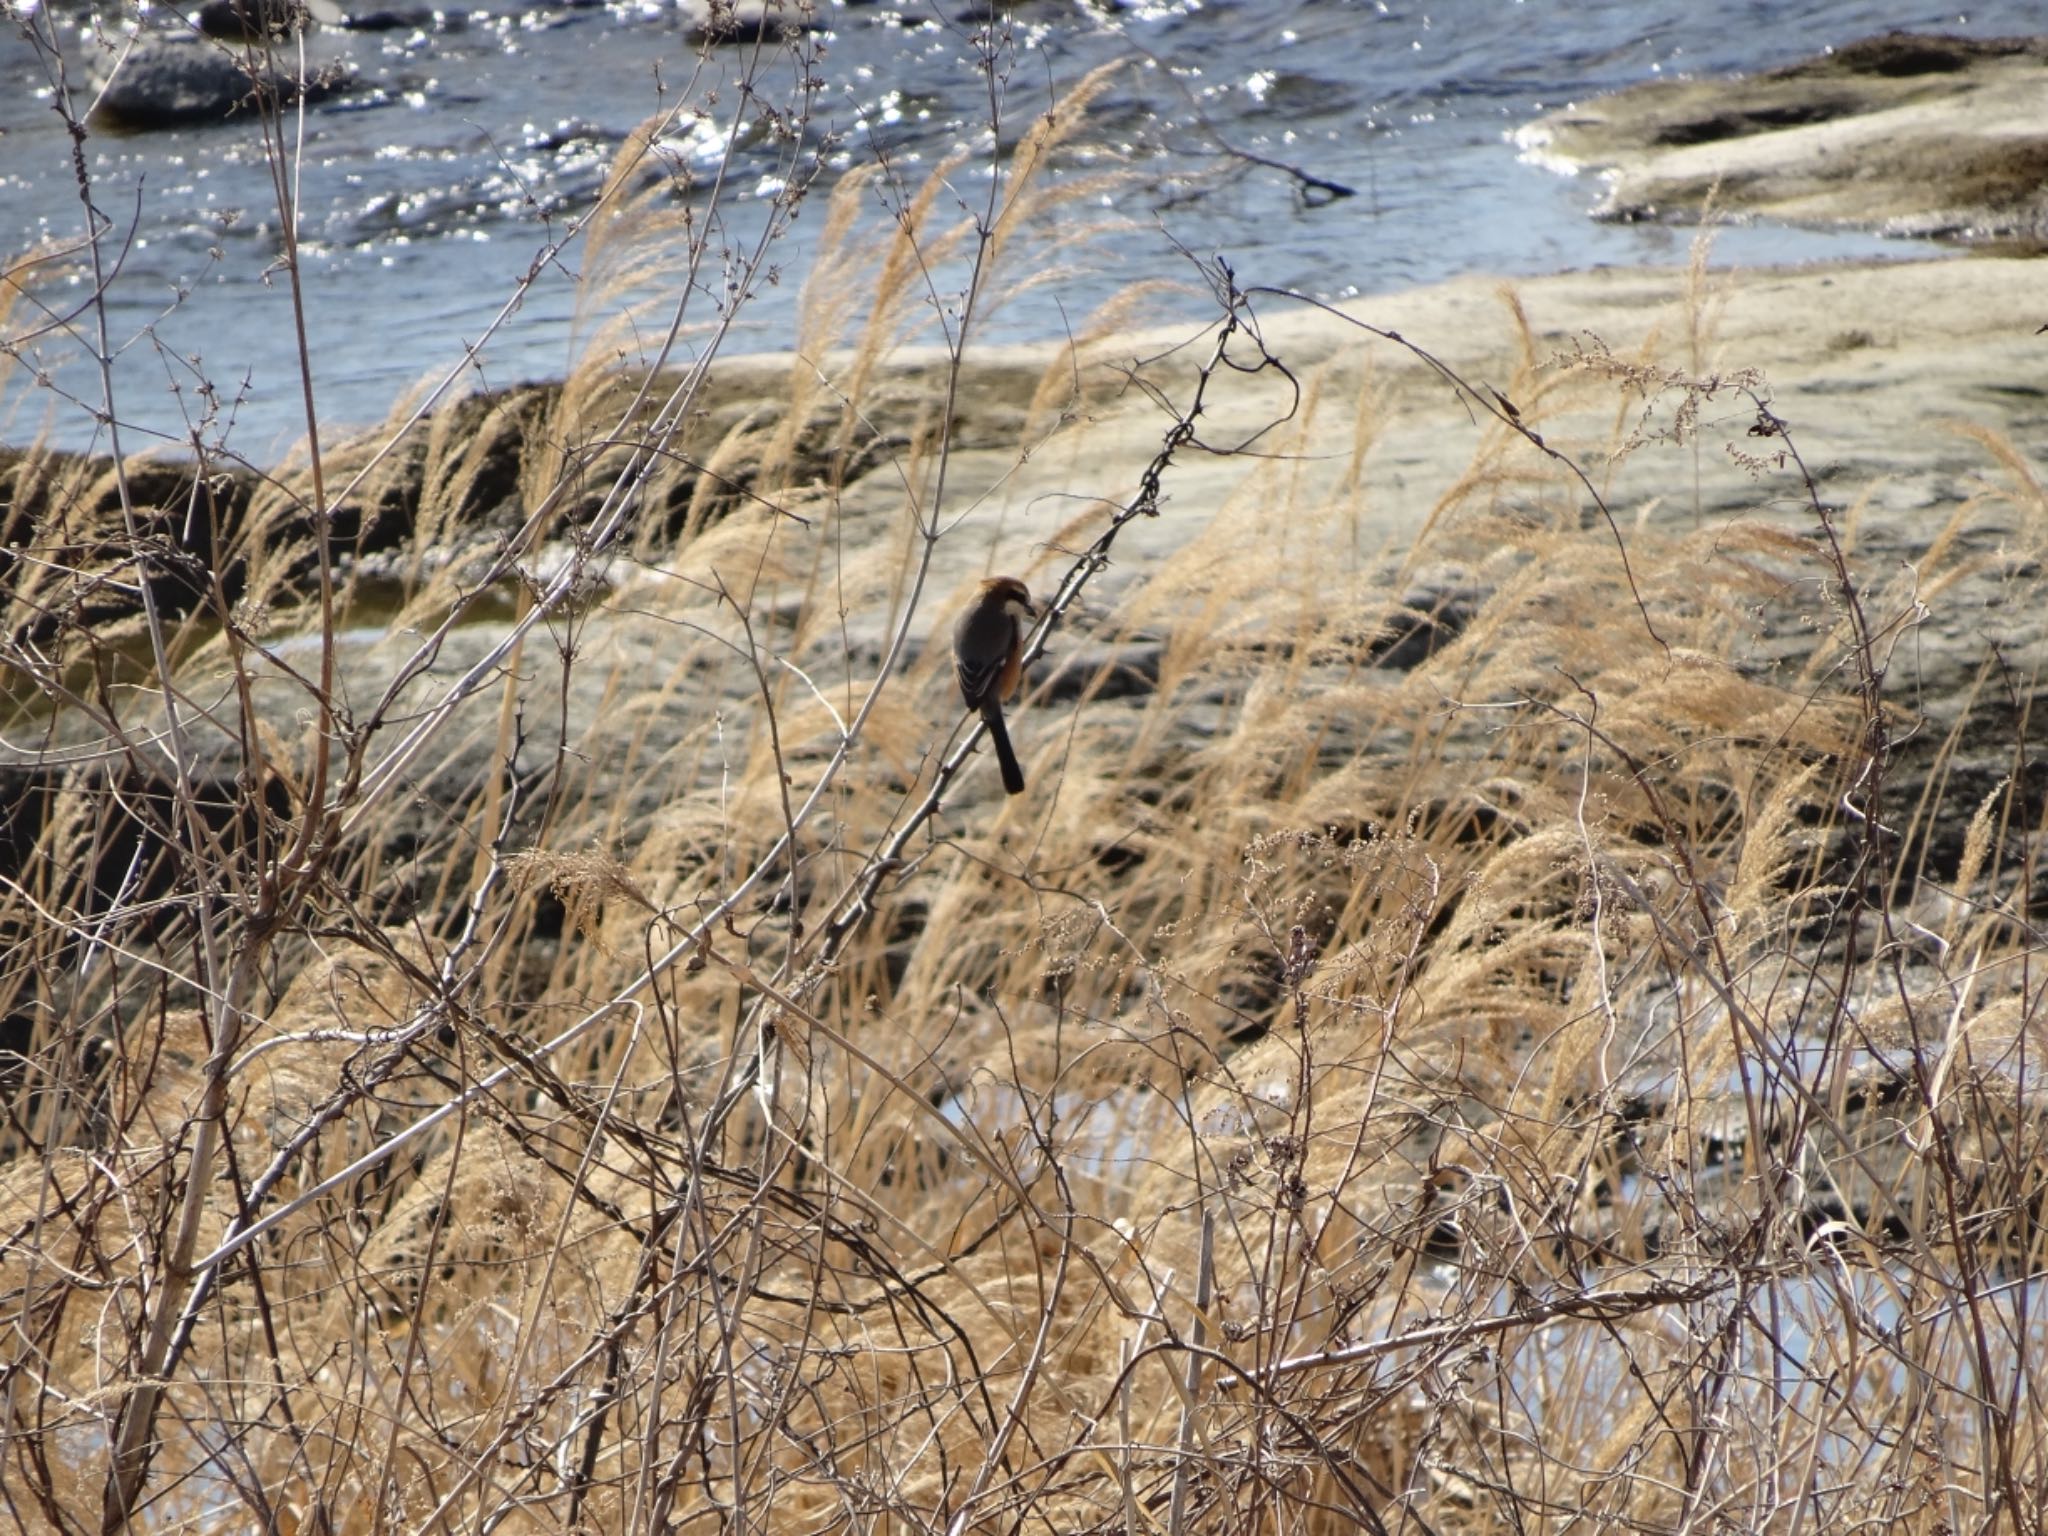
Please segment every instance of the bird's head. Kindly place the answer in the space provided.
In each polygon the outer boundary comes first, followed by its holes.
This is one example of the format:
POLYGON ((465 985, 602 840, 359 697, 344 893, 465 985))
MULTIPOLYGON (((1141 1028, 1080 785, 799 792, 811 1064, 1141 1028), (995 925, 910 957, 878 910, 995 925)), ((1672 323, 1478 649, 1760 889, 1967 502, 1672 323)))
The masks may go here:
POLYGON ((981 584, 982 601, 999 604, 1006 609, 1030 617, 1036 617, 1038 611, 1026 586, 1017 578, 1005 576, 986 579, 981 584))

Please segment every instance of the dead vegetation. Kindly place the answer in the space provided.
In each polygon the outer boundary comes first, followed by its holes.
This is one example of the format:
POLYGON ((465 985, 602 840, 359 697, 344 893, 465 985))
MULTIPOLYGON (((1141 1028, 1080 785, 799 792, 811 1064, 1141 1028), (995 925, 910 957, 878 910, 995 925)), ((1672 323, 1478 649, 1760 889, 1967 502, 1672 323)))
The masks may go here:
MULTIPOLYGON (((142 468, 39 497, 9 615, 0 1146, 0 1506, 19 1529, 982 1531, 2037 1530, 2044 1517, 2038 853, 2043 803, 2024 714, 1973 745, 2010 751, 2010 775, 1968 795, 1905 753, 1890 658, 1979 557, 1937 530, 1908 584, 1865 572, 1754 376, 1702 374, 1702 297, 1674 354, 1553 357, 1509 309, 1518 369, 1469 386, 1472 460, 1397 548, 1359 537, 1391 396, 1357 358, 1416 359, 1362 330, 1344 365, 1297 372, 1224 271, 1216 324, 1186 347, 1119 371, 1100 367, 1113 314, 1033 373, 974 361, 974 319, 1014 273, 1049 274, 1085 182, 1045 171, 1084 120, 1087 86, 1028 128, 1002 128, 985 204, 963 212, 948 178, 847 177, 787 382, 750 398, 710 367, 597 360, 556 391, 432 412, 264 477, 236 560, 191 561, 190 607, 160 602, 142 468), (1106 463, 1033 527, 1028 578, 1058 617, 1018 738, 1035 787, 1014 805, 991 795, 929 636, 992 537, 985 506, 1031 458, 1142 400, 1156 457, 1106 463), (1615 519, 1582 464, 1688 478, 1706 399, 1742 411, 1757 517, 1615 519), (418 489, 388 550, 349 549, 337 521, 400 473, 418 489), (854 201, 881 186, 899 215, 892 238, 855 242, 854 201), (1228 496, 1175 493, 1208 460, 1236 476, 1228 496)), ((2045 512, 2023 453, 1992 439, 2004 500, 2035 559, 2045 512)))

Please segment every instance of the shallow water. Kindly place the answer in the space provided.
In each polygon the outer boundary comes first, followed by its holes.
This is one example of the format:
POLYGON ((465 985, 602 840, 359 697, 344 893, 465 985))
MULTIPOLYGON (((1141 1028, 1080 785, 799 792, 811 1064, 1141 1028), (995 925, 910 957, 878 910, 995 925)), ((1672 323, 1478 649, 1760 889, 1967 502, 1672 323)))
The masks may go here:
MULTIPOLYGON (((1018 126, 1097 63, 1132 62, 1098 107, 1097 131, 1141 174, 1114 202, 1128 227, 1087 247, 1076 270, 1006 306, 992 329, 998 339, 1052 338, 1136 276, 1189 277, 1175 246, 1227 256, 1243 280, 1345 298, 1477 271, 1524 275, 1570 267, 1684 260, 1689 231, 1591 221, 1598 184, 1550 173, 1520 159, 1509 135, 1543 110, 1650 77, 1764 67, 1895 26, 2000 36, 2039 26, 2038 7, 2006 0, 1962 13, 1911 3, 1582 0, 1140 0, 1124 6, 1026 0, 1004 9, 1012 36, 1006 110, 1018 126), (1290 175, 1218 157, 1217 139, 1356 190, 1339 199, 1305 198, 1290 175)), ((456 11, 396 32, 315 34, 310 51, 353 60, 357 86, 306 113, 301 200, 309 335, 319 413, 327 424, 376 421, 420 378, 458 363, 568 216, 592 199, 623 136, 688 81, 696 62, 675 9, 621 1, 601 6, 456 11)), ((124 448, 185 436, 205 405, 196 384, 209 378, 225 407, 206 430, 255 463, 273 463, 303 429, 291 304, 275 272, 277 207, 257 126, 247 121, 197 129, 87 138, 96 204, 127 240, 108 308, 124 448)), ((988 86, 971 61, 969 0, 828 5, 821 103, 809 131, 841 135, 831 167, 871 162, 879 146, 910 178, 982 130, 988 86)), ((76 244, 85 220, 45 62, 11 26, 0 39, 0 243, 16 254, 43 240, 76 244)), ((46 428, 68 446, 105 445, 104 430, 58 389, 97 401, 90 337, 68 313, 94 286, 76 259, 5 323, 10 339, 47 325, 0 398, 0 442, 22 442, 46 428)), ((572 256, 541 274, 478 368, 491 385, 563 374, 579 342, 572 256)), ((1918 249, 1864 235, 1753 227, 1722 232, 1715 260, 1744 265, 1918 249)), ((58 39, 75 86, 120 20, 61 8, 34 23, 58 39)), ((736 345, 752 351, 791 343, 796 283, 766 289, 740 325, 736 345)), ((821 217, 806 216, 778 259, 801 274, 821 217)), ((758 198, 766 149, 742 160, 741 197, 758 198)), ((711 134, 675 145, 680 162, 705 165, 711 134)), ((705 78, 726 77, 728 114, 735 45, 724 47, 705 78)))

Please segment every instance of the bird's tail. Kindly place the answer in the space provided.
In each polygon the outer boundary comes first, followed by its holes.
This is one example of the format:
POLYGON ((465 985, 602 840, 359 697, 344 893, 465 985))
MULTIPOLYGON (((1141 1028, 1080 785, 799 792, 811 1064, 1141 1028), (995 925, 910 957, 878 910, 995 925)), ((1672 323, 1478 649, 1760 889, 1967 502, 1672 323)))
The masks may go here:
POLYGON ((997 754, 1002 781, 1007 794, 1014 795, 1022 793, 1025 787, 1024 776, 1009 738, 1000 704, 991 699, 983 704, 982 715, 997 754))

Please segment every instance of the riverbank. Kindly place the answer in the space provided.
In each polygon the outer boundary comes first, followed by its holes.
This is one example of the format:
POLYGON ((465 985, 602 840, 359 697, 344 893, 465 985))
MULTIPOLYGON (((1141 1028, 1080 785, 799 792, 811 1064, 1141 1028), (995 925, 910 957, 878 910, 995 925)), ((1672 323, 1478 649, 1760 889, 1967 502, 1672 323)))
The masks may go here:
MULTIPOLYGON (((1359 1475, 1346 1514, 1513 1531, 1543 1510, 1629 1499, 1642 1529, 1781 1479, 1831 1528, 1895 1514, 1892 1489, 1941 1488, 1937 1512, 1988 1506, 1969 1443, 1933 1439, 1893 1383, 1915 1370, 1945 1427, 1982 1405, 1936 1367, 1970 1346, 1995 1374, 2041 1359, 2032 1294, 2043 1123, 2031 1107, 2043 775, 2031 736, 2042 658, 2038 265, 1988 258, 1719 275, 1630 269, 1448 284, 1329 311, 1259 295, 1192 410, 1215 334, 1106 332, 1076 346, 974 349, 956 378, 931 351, 726 359, 641 478, 620 385, 588 378, 451 406, 377 461, 378 436, 334 448, 328 469, 357 513, 332 626, 318 625, 298 464, 234 492, 163 465, 137 477, 152 537, 121 549, 107 466, 80 465, 105 563, 40 591, 32 644, 69 755, 6 764, 6 922, 37 1080, 4 1164, 11 1290, 45 1309, 39 1369, 84 1381, 108 1359, 104 1308, 58 1308, 81 1253, 118 1278, 152 1261, 128 1216, 185 1166, 160 1151, 179 1127, 217 1123, 247 1197, 190 1182, 199 1257, 258 1215, 277 1224, 219 1272, 224 1296, 262 1280, 278 1328, 195 1329, 188 1377, 282 1381, 299 1423, 331 1410, 333 1361, 361 1348, 366 1380, 402 1337, 445 1420, 400 1422, 406 1452, 458 1484, 440 1427, 460 1413, 513 1441, 540 1418, 517 1376, 468 1371, 508 1337, 595 1402, 632 1400, 648 1434, 575 1410, 549 1422, 558 1444, 618 1448, 558 1514, 623 1529, 666 1402, 718 1402, 740 1334, 806 1443, 749 1442, 788 1483, 748 1493, 764 1530, 818 1526, 871 1496, 847 1471, 889 1434, 891 1501, 931 1526, 958 1522, 963 1466, 1062 1530, 1170 1498, 1178 1467, 1267 1488, 1274 1444, 1315 1443, 1359 1475), (1088 571, 1009 714, 1028 787, 1004 797, 985 751, 938 785, 963 718, 945 635, 975 576, 1021 573, 1041 600, 1088 571), (140 636, 138 577, 197 594, 168 633, 184 713, 167 719, 152 671, 96 672, 140 636), (1709 1467, 1695 1431, 1615 1435, 1645 1390, 1736 1402, 1709 1467), (1837 1477, 1783 1438, 1784 1403, 1798 1407, 1881 1479, 1837 1477), (1737 1387, 1714 1354, 1672 1349, 1707 1323, 1780 1370, 1737 1387), (1431 1393, 1477 1369, 1503 1425, 1435 1413, 1431 1393), (1098 558, 1087 552, 1152 469, 1160 499, 1098 558), (202 933, 233 960, 237 991, 191 979, 202 933), (673 1286, 677 1348, 637 1352, 673 1286), (1035 1441, 1029 1468, 988 1451, 1014 1425, 1035 1441), (1514 1456, 1491 1486, 1444 1472, 1514 1456), (176 547, 203 490, 208 541, 176 547), (203 1120, 214 1062, 228 1107, 203 1120)), ((156 1448, 153 1476, 213 1465, 198 1391, 156 1448)), ((241 1430, 289 1490, 310 1442, 273 1419, 241 1430)), ((2009 1434, 2015 1486, 2035 1486, 2042 1447, 2029 1422, 2009 1434)), ((37 1492, 50 1508, 100 1497, 82 1478, 37 1492)), ((737 1501, 679 1488, 688 1518, 737 1501)))
MULTIPOLYGON (((1965 561, 1913 637, 1911 691, 1944 730, 1989 653, 2029 676, 2044 660, 2037 610, 2010 591, 2042 530, 2003 444, 2021 451, 2048 426, 2048 399, 2039 388, 2039 265, 1989 257, 1741 273, 1622 270, 1564 274, 1510 285, 1472 278, 1329 310, 1260 297, 1251 314, 1278 369, 1227 379, 1206 408, 1202 442, 1221 449, 1259 436, 1250 455, 1183 453, 1165 484, 1165 515, 1131 524, 1090 595, 1094 623, 1113 634, 1127 600, 1147 627, 1172 628, 1145 590, 1187 592, 1250 557, 1281 564, 1275 594, 1294 591, 1283 567, 1291 552, 1326 576, 1333 558, 1349 580, 1414 584, 1395 598, 1483 587, 1486 550, 1461 546, 1457 517, 1514 502, 1514 475, 1550 473, 1534 445, 1509 441, 1436 368, 1515 403, 1525 424, 1585 469, 1624 529, 1758 525, 1811 534, 1805 490, 1758 439, 1740 385, 1770 403, 1873 581, 1887 581, 1917 561, 1956 516, 1942 553, 1965 561), (1509 478, 1468 484, 1475 461, 1505 453, 1509 478), (1681 414, 1685 381, 1718 386, 1681 414), (1365 329, 1398 333, 1435 362, 1365 329)), ((986 569, 1015 570, 1042 587, 1054 578, 1097 505, 1127 502, 1168 421, 1153 397, 1128 383, 1133 366, 1169 399, 1186 390, 1200 345, 1173 352, 1190 334, 1163 332, 1085 345, 978 349, 958 383, 944 537, 934 551, 931 586, 945 595, 986 569)), ((905 466, 888 443, 908 443, 944 384, 937 353, 896 355, 863 386, 868 446, 831 469, 829 452, 852 359, 735 358, 721 364, 671 463, 646 488, 641 545, 714 530, 682 563, 727 561, 790 511, 830 526, 855 565, 900 558, 905 466), (798 392, 813 417, 799 431, 786 418, 798 392), (774 509, 748 501, 756 483, 772 484, 774 509), (771 438, 784 458, 760 481, 771 438)), ((345 501, 337 527, 346 565, 371 581, 457 568, 516 526, 545 458, 560 455, 559 386, 536 386, 458 403, 423 426, 345 501)), ((205 551, 225 549, 229 600, 238 600, 256 542, 271 582, 296 558, 288 585, 304 596, 310 545, 287 496, 260 498, 255 477, 222 470, 207 480, 195 525, 192 472, 166 459, 136 474, 145 519, 183 528, 187 557, 158 571, 158 600, 174 618, 206 600, 205 551)), ((96 508, 107 569, 125 561, 109 465, 59 457, 17 459, 2 473, 19 514, 39 517, 67 498, 96 508)), ((564 522, 583 523, 623 446, 593 456, 564 522)), ((847 614, 846 637, 874 652, 888 627, 887 604, 847 614)), ((17 633, 59 607, 31 582, 17 594, 17 633)), ((376 434, 331 451, 331 485, 382 444, 376 434)), ((117 621, 133 585, 106 581, 95 600, 117 621)), ((582 432, 612 434, 597 394, 582 401, 582 432)), ((626 589, 667 582, 627 563, 610 572, 626 589)))
MULTIPOLYGON (((566 380, 489 390, 252 465, 195 430, 204 459, 88 460, 32 448, 0 460, 0 718, 0 1272, 6 1368, 33 1386, 0 1443, 10 1502, 63 1529, 161 1526, 207 1501, 262 1528, 847 1529, 1251 1530, 1421 1527, 1487 1536, 1578 1518, 1621 1529, 1963 1530, 2034 1522, 2048 1458, 2038 1401, 2048 1120, 2041 1110, 2043 506, 2040 264, 1995 256, 1719 272, 1707 260, 1453 281, 1333 308, 1232 284, 1207 325, 1147 329, 1136 268, 1100 312, 1063 284, 1077 197, 1025 142, 992 221, 958 218, 954 166, 883 240, 867 238, 865 171, 822 199, 799 354, 728 355, 725 332, 676 331, 660 374, 630 371, 660 330, 594 336, 566 380), (1029 581, 1044 646, 1005 705, 1025 784, 1005 795, 951 659, 955 615, 992 571, 1029 581), (918 348, 1037 283, 1063 301, 1054 344, 918 348)), ((659 254, 689 206, 658 197, 605 238, 659 254)), ((1501 16, 1579 50, 1602 10, 1552 27, 1533 2, 1501 16)))

